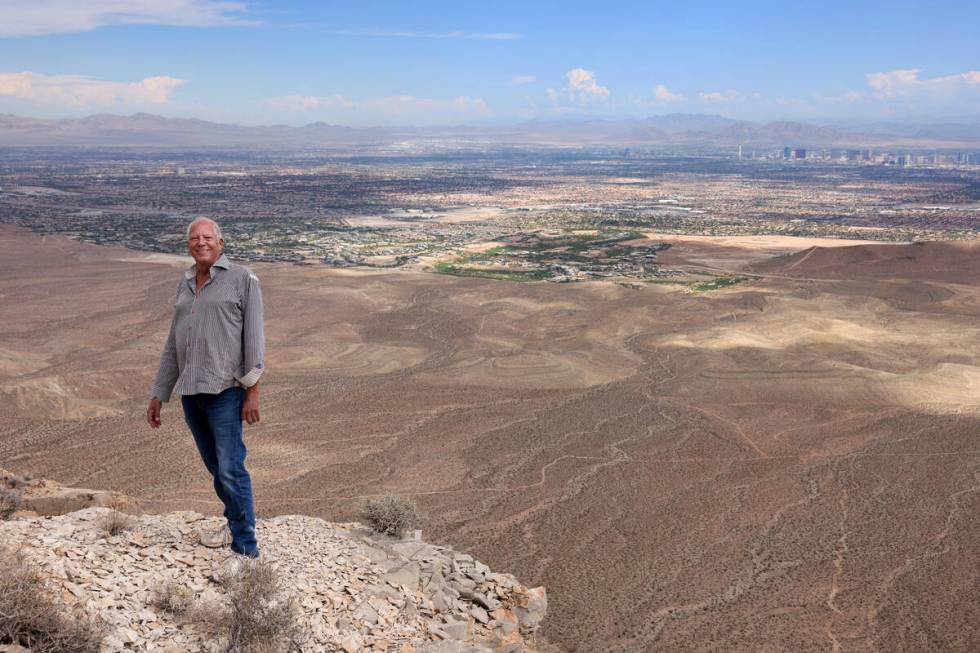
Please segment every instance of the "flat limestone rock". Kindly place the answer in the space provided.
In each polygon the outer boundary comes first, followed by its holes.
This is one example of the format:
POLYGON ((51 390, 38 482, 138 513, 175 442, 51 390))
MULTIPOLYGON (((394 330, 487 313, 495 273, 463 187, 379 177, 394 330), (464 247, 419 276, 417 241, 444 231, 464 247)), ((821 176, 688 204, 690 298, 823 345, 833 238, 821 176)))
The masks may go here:
MULTIPOLYGON (((402 653, 533 653, 533 634, 548 607, 543 588, 527 589, 510 575, 494 573, 468 555, 420 541, 397 540, 372 534, 357 524, 336 525, 317 518, 295 515, 257 521, 257 533, 263 549, 262 559, 274 569, 283 584, 285 594, 297 607, 303 650, 402 653)), ((108 625, 104 650, 201 651, 221 650, 222 636, 204 623, 187 622, 163 609, 153 599, 167 586, 183 588, 196 608, 214 612, 227 607, 226 589, 212 578, 231 555, 228 550, 202 547, 195 536, 199 528, 221 527, 223 520, 188 512, 131 516, 128 530, 111 537, 104 532, 105 518, 113 509, 93 505, 96 494, 56 492, 52 485, 43 485, 48 496, 90 504, 77 511, 55 516, 25 516, 13 521, 0 521, 0 541, 19 551, 40 571, 53 595, 63 600, 66 610, 76 606, 97 614, 108 625)), ((0 653, 26 653, 21 648, 0 648, 0 653)))
POLYGON ((385 575, 385 580, 394 585, 404 586, 413 591, 419 586, 421 572, 418 564, 413 562, 401 563, 396 567, 389 570, 385 575))

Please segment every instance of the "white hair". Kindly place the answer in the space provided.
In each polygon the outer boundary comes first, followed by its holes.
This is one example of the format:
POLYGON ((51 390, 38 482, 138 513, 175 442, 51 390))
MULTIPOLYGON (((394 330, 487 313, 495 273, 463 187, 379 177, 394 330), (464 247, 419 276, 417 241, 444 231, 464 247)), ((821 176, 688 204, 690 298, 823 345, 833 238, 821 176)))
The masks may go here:
POLYGON ((201 216, 201 217, 196 218, 189 223, 186 230, 186 238, 189 240, 193 225, 200 222, 205 222, 212 225, 215 238, 220 239, 222 238, 222 232, 220 227, 217 222, 209 218, 201 216))

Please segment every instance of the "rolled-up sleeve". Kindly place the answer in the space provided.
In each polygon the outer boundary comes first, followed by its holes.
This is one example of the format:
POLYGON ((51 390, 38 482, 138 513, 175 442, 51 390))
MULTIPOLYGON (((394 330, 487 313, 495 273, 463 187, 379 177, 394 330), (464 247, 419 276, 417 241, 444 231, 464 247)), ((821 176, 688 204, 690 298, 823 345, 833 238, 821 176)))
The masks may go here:
POLYGON ((264 328, 263 305, 261 290, 258 278, 250 271, 247 286, 243 299, 242 346, 244 375, 236 380, 243 386, 247 388, 256 384, 264 371, 264 328))
POLYGON ((158 370, 151 392, 151 397, 155 397, 164 402, 168 402, 179 375, 179 367, 176 353, 175 330, 175 318, 171 323, 170 331, 162 353, 158 370))

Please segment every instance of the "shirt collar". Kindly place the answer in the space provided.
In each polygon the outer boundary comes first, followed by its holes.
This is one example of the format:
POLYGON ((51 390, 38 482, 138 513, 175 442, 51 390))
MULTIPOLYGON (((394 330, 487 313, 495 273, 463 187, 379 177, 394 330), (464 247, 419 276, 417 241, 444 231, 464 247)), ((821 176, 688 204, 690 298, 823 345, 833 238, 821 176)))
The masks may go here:
MULTIPOLYGON (((213 278, 215 274, 215 268, 222 269, 228 269, 230 266, 230 262, 224 254, 222 254, 209 270, 209 274, 210 278, 213 278)), ((197 272, 196 263, 187 270, 184 273, 185 278, 189 280, 194 279, 197 272)))

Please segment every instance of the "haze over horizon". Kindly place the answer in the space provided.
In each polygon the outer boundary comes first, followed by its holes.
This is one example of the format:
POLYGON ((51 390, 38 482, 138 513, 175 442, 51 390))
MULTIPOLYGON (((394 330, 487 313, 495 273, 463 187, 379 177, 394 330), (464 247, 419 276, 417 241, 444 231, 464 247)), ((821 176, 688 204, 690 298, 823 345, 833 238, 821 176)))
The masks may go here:
POLYGON ((825 3, 820 6, 785 7, 769 1, 738 8, 711 1, 675 6, 627 2, 611 8, 582 3, 498 3, 489 8, 444 2, 404 5, 384 1, 354 8, 309 2, 220 2, 213 0, 154 0, 124 5, 110 0, 25 2, 0 0, 0 112, 43 119, 141 112, 249 125, 326 123, 355 126, 490 125, 568 118, 624 119, 676 113, 717 114, 740 120, 951 122, 980 115, 980 74, 972 26, 980 20, 980 9, 968 2, 945 2, 926 7, 908 3, 825 3))

